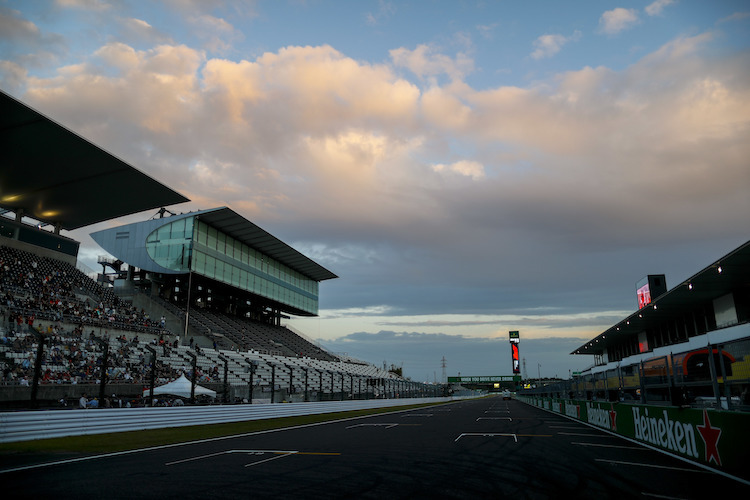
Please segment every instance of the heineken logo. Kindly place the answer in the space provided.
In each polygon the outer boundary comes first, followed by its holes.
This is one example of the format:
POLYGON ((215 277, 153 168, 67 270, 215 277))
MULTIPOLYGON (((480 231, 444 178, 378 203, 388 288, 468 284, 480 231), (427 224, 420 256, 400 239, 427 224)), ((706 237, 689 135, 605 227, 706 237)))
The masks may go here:
POLYGON ((575 418, 580 420, 580 407, 579 405, 567 404, 566 402, 565 407, 565 414, 566 416, 575 418))
POLYGON ((703 409, 703 425, 698 425, 697 427, 705 446, 705 460, 708 464, 713 460, 717 465, 721 466, 721 460, 718 449, 718 442, 722 432, 720 428, 712 427, 709 419, 707 410, 703 409))
MULTIPOLYGON (((693 424, 677 421, 670 419, 667 411, 663 409, 661 414, 657 416, 651 416, 648 409, 644 409, 643 414, 640 407, 633 407, 635 438, 663 448, 696 458, 698 457, 695 438, 695 428, 693 424)), ((710 427, 710 421, 706 430, 709 435, 717 429, 710 427)), ((704 423, 707 419, 707 414, 704 418, 704 423)), ((715 455, 718 457, 718 450, 715 455)))
POLYGON ((616 420, 616 412, 613 405, 611 405, 609 410, 593 406, 591 403, 587 403, 586 407, 588 423, 607 429, 614 431, 617 431, 616 420))

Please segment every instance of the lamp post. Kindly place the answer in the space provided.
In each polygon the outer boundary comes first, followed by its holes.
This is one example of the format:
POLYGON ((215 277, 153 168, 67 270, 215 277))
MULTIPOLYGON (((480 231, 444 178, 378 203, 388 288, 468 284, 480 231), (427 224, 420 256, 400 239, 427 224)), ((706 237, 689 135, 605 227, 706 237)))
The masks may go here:
POLYGON ((99 405, 104 405, 104 401, 106 390, 106 381, 108 366, 109 340, 108 336, 105 338, 95 338, 94 340, 103 347, 103 352, 101 368, 101 375, 99 393, 99 405))
POLYGON ((188 287, 187 294, 187 299, 185 317, 185 323, 184 338, 187 338, 188 334, 188 330, 189 314, 191 295, 192 273, 193 272, 189 271, 188 287))
POLYGON ((228 372, 228 359, 223 355, 219 353, 218 358, 224 362, 223 383, 223 403, 227 405, 229 397, 228 372))
POLYGON ((286 365, 286 366, 289 370, 290 374, 289 387, 289 399, 291 402, 291 397, 293 390, 293 375, 294 367, 290 365, 286 365))
POLYGON ((275 364, 271 364, 272 371, 271 382, 271 401, 272 405, 275 401, 274 402, 275 396, 274 398, 275 392, 275 370, 276 366, 275 364))
POLYGON ((189 351, 185 353, 192 358, 192 363, 191 386, 190 403, 195 404, 195 390, 197 373, 197 354, 189 351))
POLYGON ((305 374, 305 377, 304 402, 309 402, 308 383, 308 373, 309 369, 307 368, 302 368, 305 374))
POLYGON ((252 404, 253 392, 253 384, 254 374, 256 370, 258 362, 253 360, 246 358, 244 359, 249 363, 250 367, 249 388, 249 395, 248 400, 249 404, 252 404))
POLYGON ((30 408, 35 409, 38 407, 37 396, 38 387, 41 376, 41 370, 43 359, 44 341, 45 339, 43 334, 31 325, 29 325, 27 330, 35 336, 38 343, 31 389, 30 404, 30 408))
POLYGON ((149 402, 149 406, 153 406, 153 400, 155 380, 156 368, 156 359, 157 357, 155 348, 149 345, 144 345, 145 349, 152 353, 151 370, 150 377, 149 402))

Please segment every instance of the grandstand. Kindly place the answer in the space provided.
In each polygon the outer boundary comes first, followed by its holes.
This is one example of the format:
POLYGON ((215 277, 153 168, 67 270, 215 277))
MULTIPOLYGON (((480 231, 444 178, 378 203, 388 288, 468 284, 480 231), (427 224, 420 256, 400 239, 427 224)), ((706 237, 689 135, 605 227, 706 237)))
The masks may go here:
MULTIPOLYGON (((183 373, 196 383, 213 386, 224 401, 297 401, 422 395, 426 389, 366 362, 336 356, 281 324, 290 315, 317 316, 319 282, 337 276, 226 207, 179 214, 163 208, 150 220, 94 233, 92 237, 113 256, 101 259, 102 271, 95 280, 76 267, 79 243, 59 233, 106 220, 190 200, 0 91, 0 121, 5 130, 0 138, 6 166, 0 172, 0 315, 0 364, 3 370, 0 404, 6 407, 76 401, 82 394, 117 395, 118 403, 144 404, 143 388, 168 382, 183 373), (137 190, 140 196, 110 197, 112 183, 121 187, 120 193, 137 190)), ((101 404, 114 404, 109 396, 101 404)))

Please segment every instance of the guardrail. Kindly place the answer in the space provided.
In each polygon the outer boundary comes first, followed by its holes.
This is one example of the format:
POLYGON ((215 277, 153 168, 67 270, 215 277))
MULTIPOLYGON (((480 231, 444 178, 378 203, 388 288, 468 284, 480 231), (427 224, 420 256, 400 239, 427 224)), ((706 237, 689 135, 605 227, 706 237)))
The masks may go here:
POLYGON ((360 400, 333 402, 324 402, 228 405, 185 407, 160 407, 37 411, 0 413, 0 442, 12 442, 117 432, 121 432, 205 424, 213 424, 329 413, 357 410, 404 406, 434 402, 446 402, 468 398, 462 397, 444 397, 440 398, 414 398, 382 400, 360 400))

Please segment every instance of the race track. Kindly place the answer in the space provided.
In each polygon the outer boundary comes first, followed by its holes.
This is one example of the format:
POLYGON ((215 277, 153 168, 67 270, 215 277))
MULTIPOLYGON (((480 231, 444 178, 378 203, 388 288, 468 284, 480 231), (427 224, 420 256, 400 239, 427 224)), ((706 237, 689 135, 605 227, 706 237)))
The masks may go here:
POLYGON ((749 489, 746 485, 577 422, 513 400, 507 401, 495 397, 299 427, 91 458, 63 456, 3 457, 0 472, 4 498, 389 498, 699 498, 720 492, 723 498, 745 498, 749 489))

